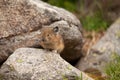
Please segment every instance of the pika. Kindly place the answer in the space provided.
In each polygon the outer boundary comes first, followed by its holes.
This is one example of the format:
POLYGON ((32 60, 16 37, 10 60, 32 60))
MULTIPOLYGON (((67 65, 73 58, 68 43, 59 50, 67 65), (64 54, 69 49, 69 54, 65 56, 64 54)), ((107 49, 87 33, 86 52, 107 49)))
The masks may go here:
POLYGON ((63 51, 64 47, 64 42, 62 37, 59 33, 59 27, 57 26, 55 27, 48 27, 41 29, 41 35, 40 44, 44 49, 57 51, 57 53, 61 53, 63 51))

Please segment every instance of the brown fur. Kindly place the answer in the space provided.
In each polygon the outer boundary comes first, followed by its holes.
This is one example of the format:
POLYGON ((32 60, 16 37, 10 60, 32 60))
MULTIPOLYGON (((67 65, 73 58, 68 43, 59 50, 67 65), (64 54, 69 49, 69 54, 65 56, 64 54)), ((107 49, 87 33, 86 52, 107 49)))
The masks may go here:
POLYGON ((62 52, 64 48, 64 44, 62 36, 58 33, 59 29, 58 27, 53 27, 55 28, 51 27, 47 27, 42 29, 41 30, 41 37, 40 44, 43 48, 51 50, 55 50, 59 53, 61 53, 62 52))

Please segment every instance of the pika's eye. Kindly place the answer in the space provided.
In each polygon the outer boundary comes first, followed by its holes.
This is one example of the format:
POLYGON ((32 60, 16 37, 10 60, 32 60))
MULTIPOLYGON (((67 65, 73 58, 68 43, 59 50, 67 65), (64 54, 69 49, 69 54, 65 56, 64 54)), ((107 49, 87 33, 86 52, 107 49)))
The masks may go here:
POLYGON ((51 34, 46 35, 49 37, 50 35, 51 34))
POLYGON ((59 30, 58 26, 54 27, 53 30, 54 32, 58 32, 59 30))

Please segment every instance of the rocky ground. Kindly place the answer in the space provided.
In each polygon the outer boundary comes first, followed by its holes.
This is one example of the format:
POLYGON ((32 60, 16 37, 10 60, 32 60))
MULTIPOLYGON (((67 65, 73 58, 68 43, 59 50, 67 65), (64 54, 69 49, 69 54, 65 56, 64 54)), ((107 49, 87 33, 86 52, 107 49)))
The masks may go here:
MULTIPOLYGON (((116 22, 112 24, 103 37, 93 46, 91 48, 89 51, 89 52, 85 57, 80 60, 76 66, 78 68, 83 71, 90 73, 92 72, 90 71, 96 72, 102 76, 106 76, 105 72, 104 69, 105 71, 105 67, 110 61, 114 60, 114 56, 117 54, 118 55, 120 55, 119 52, 120 51, 119 46, 120 45, 119 40, 120 23, 120 17, 116 22)), ((97 74, 95 73, 94 73, 95 75, 97 74)))
POLYGON ((0 3, 0 61, 1 65, 0 72, 0 80, 94 80, 94 79, 90 77, 85 73, 89 73, 98 72, 94 74, 100 76, 105 76, 104 68, 107 63, 109 62, 113 59, 111 56, 117 53, 119 55, 120 50, 119 49, 120 45, 119 41, 120 35, 120 19, 117 20, 114 24, 110 26, 106 33, 102 33, 102 35, 96 34, 95 35, 94 31, 92 36, 100 36, 96 38, 93 37, 92 40, 86 41, 83 37, 87 36, 86 35, 82 35, 83 30, 80 21, 71 13, 61 8, 55 7, 43 2, 39 0, 1 0, 0 3), (60 55, 55 52, 46 50, 47 49, 42 49, 40 44, 39 43, 42 28, 47 27, 55 27, 58 26, 60 30, 60 34, 62 35, 65 45, 65 47, 63 51, 60 55), (72 66, 71 63, 77 63, 76 66, 72 66))
POLYGON ((64 9, 55 7, 45 3, 39 0, 1 0, 0 3, 0 54, 0 63, 4 63, 1 65, 0 74, 0 79, 3 80, 44 80, 42 79, 49 80, 62 80, 67 79, 71 80, 80 79, 87 80, 85 79, 93 80, 93 79, 89 77, 83 72, 82 72, 71 65, 67 62, 73 62, 77 60, 82 56, 81 51, 83 40, 81 31, 82 27, 78 19, 72 14, 65 10, 64 9), (53 52, 42 49, 41 50, 41 46, 39 43, 39 38, 41 31, 42 28, 47 27, 55 27, 58 26, 60 30, 60 33, 64 39, 65 47, 64 51, 60 55, 53 52), (37 47, 39 49, 34 49, 37 47))
POLYGON ((0 80, 67 80, 65 79, 70 80, 88 80, 86 79, 90 80, 94 80, 93 79, 89 77, 84 73, 80 71, 68 63, 63 59, 61 58, 59 54, 53 52, 47 51, 41 49, 27 48, 19 48, 21 49, 17 49, 7 60, 2 66, 0 70, 0 76, 1 76, 0 80))

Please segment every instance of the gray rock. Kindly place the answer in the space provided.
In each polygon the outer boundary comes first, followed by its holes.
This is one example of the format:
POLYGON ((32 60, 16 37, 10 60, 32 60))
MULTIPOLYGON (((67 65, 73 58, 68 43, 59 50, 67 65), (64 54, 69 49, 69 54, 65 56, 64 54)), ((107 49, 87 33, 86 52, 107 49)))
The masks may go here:
POLYGON ((120 55, 120 18, 113 24, 112 24, 106 33, 98 43, 94 45, 88 55, 80 60, 76 66, 78 68, 83 71, 87 70, 88 69, 92 69, 90 68, 94 69, 93 68, 98 70, 103 73, 104 73, 104 69, 107 63, 114 59, 114 57, 116 54, 120 55))
POLYGON ((0 43, 0 62, 1 62, 5 61, 10 54, 12 54, 12 52, 18 48, 23 47, 29 47, 27 46, 36 47, 40 47, 39 42, 37 44, 36 42, 39 38, 40 32, 41 28, 48 26, 49 27, 53 27, 58 26, 60 29, 60 34, 63 36, 65 44, 65 48, 61 56, 68 61, 72 61, 78 59, 81 55, 80 50, 81 52, 82 36, 80 31, 82 27, 78 19, 72 14, 65 10, 64 9, 55 7, 45 3, 39 0, 1 0, 0 3, 0 43), (32 42, 29 41, 32 40, 32 42))
POLYGON ((17 49, 7 60, 2 66, 0 70, 0 80, 81 80, 82 77, 82 80, 93 80, 93 79, 89 77, 84 73, 75 68, 68 63, 60 57, 60 55, 54 52, 52 52, 40 49, 28 48, 19 48, 21 49, 17 49))

